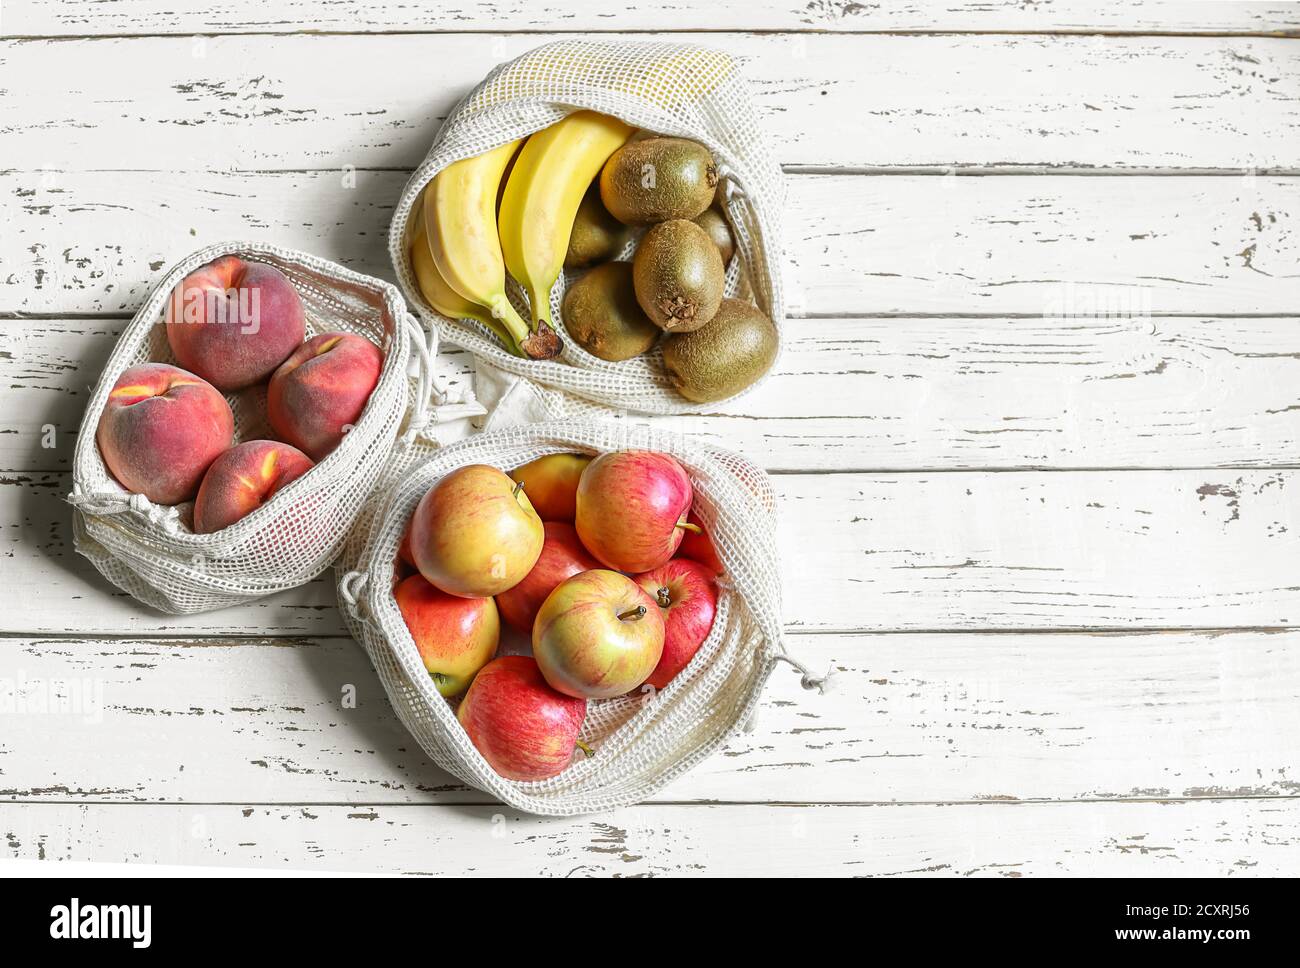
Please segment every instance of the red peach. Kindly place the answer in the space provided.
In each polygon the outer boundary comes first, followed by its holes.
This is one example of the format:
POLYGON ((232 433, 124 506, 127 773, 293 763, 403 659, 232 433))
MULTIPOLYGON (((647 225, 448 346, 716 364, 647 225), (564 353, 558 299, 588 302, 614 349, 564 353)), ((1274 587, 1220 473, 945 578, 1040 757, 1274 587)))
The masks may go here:
POLYGON ((312 468, 314 464, 305 454, 290 445, 271 440, 255 440, 245 442, 224 452, 210 466, 199 489, 194 508, 194 532, 211 533, 230 526, 268 501, 280 490, 312 468))
POLYGON ((267 399, 268 420, 278 436, 298 447, 318 462, 339 444, 343 436, 359 419, 378 381, 383 362, 383 354, 373 342, 358 335, 335 332, 318 335, 304 343, 275 371, 269 383, 267 399))
POLYGON ((129 367, 118 377, 98 423, 96 441, 109 472, 127 490, 144 495, 157 504, 174 505, 193 498, 210 464, 233 443, 234 420, 229 404, 213 386, 190 372, 165 364, 147 363, 129 367))
POLYGON ((518 630, 531 635, 536 616, 544 601, 557 586, 568 578, 585 571, 597 569, 601 566, 582 545, 573 526, 562 522, 548 521, 543 523, 544 537, 541 554, 531 570, 518 584, 496 596, 497 605, 503 618, 518 630))
POLYGON ((275 267, 229 255, 193 271, 176 286, 168 300, 165 319, 168 342, 178 362, 223 390, 236 390, 256 383, 270 375, 305 338, 305 314, 299 294, 290 280, 275 267))

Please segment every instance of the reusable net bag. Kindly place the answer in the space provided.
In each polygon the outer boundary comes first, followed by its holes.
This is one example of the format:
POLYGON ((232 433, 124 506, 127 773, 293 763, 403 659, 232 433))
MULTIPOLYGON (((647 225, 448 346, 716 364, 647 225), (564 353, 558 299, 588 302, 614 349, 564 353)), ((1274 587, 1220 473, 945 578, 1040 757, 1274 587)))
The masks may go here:
MULTIPOLYGON (((476 322, 441 317, 424 301, 409 262, 408 246, 421 192, 439 171, 449 165, 537 131, 578 110, 595 110, 656 133, 696 140, 710 149, 718 166, 725 210, 738 250, 726 270, 725 295, 754 300, 781 331, 784 317, 780 264, 780 220, 785 194, 780 169, 768 154, 753 108, 751 91, 729 54, 689 44, 594 41, 563 41, 544 45, 494 69, 454 110, 398 200, 389 235, 390 252, 402 290, 425 322, 438 328, 444 338, 470 351, 479 363, 477 394, 494 414, 488 426, 513 422, 598 415, 611 409, 642 413, 671 414, 700 412, 701 407, 678 395, 667 378, 658 349, 624 362, 608 363, 582 350, 564 330, 561 305, 566 285, 578 276, 565 272, 551 293, 553 319, 565 345, 561 357, 543 362, 512 356, 476 322)), ((515 306, 528 317, 523 292, 511 281, 507 286, 515 306)), ((634 242, 619 257, 629 258, 634 242)))
POLYGON ((490 431, 437 450, 417 444, 389 467, 373 501, 346 544, 337 564, 340 600, 350 631, 367 651, 399 717, 432 761, 461 780, 517 808, 534 814, 571 815, 598 811, 642 801, 705 758, 749 719, 776 661, 786 661, 803 671, 805 688, 818 688, 824 683, 786 655, 783 640, 773 495, 766 474, 736 454, 645 427, 607 421, 561 421, 490 431), (690 663, 663 690, 591 703, 580 737, 595 750, 592 758, 577 757, 563 773, 544 781, 522 782, 503 779, 483 759, 457 720, 454 705, 439 694, 423 664, 393 597, 396 553, 413 509, 432 484, 455 468, 480 462, 507 471, 544 455, 563 452, 599 453, 623 449, 652 449, 672 454, 688 471, 694 490, 694 510, 710 535, 725 569, 712 631, 690 663))
MULTIPOLYGON (((172 614, 215 609, 270 594, 310 581, 333 561, 391 454, 400 430, 405 440, 413 440, 433 416, 429 403, 434 390, 433 357, 437 345, 405 310, 401 295, 393 286, 307 254, 264 244, 224 243, 201 249, 174 266, 155 288, 121 336, 96 387, 83 419, 74 457, 74 544, 109 581, 146 604, 172 614), (96 430, 111 389, 124 368, 146 361, 174 363, 162 321, 165 302, 176 284, 193 270, 221 256, 232 254, 272 265, 292 280, 304 303, 308 335, 342 330, 370 338, 385 353, 380 378, 357 424, 317 466, 279 491, 264 505, 224 530, 201 535, 190 531, 191 502, 173 507, 156 505, 143 495, 128 493, 108 472, 96 443, 96 430), (415 358, 415 381, 406 372, 413 353, 415 358)), ((265 384, 226 395, 235 416, 235 442, 272 436, 265 422, 265 384)))

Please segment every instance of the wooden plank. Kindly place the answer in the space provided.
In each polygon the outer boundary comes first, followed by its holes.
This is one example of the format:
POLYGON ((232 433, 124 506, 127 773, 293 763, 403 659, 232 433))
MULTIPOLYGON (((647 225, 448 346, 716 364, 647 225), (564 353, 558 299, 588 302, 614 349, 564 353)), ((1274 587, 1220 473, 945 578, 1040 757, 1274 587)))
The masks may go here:
MULTIPOLYGON (((780 369, 758 391, 709 415, 655 421, 680 432, 704 435, 771 470, 955 469, 1221 466, 1293 464, 1300 439, 1300 322, 1293 318, 1102 318, 841 318, 793 320, 780 369)), ((84 318, 0 321, 0 469, 26 473, 69 469, 86 398, 125 322, 84 318)), ((472 381, 472 359, 454 348, 443 354, 444 369, 452 380, 472 381)))
MULTIPOLYGON (((773 479, 778 497, 787 625, 791 631, 985 630, 1280 627, 1296 624, 1300 596, 1290 572, 1277 564, 1300 555, 1300 512, 1292 496, 1300 474, 1291 470, 1184 470, 1172 471, 984 472, 780 475, 773 479)), ((188 617, 160 617, 110 589, 71 549, 67 474, 0 475, 0 554, 6 561, 7 606, 0 618, 0 632, 55 633, 330 635, 342 630, 325 580, 248 606, 188 617)))
MULTIPOLYGON (((27 0, 6 11, 3 36, 56 36, 270 32, 503 31, 565 30, 578 26, 592 32, 648 30, 715 31, 720 21, 716 6, 691 0, 611 6, 591 0, 533 3, 505 0, 476 3, 451 12, 440 6, 414 5, 396 0, 311 2, 292 0, 271 5, 249 1, 215 4, 208 0, 183 0, 169 4, 165 13, 152 0, 116 0, 111 5, 91 0, 27 0)), ((1063 0, 1028 5, 1016 0, 982 0, 975 2, 862 4, 854 3, 793 3, 788 0, 755 0, 727 11, 726 22, 731 30, 840 31, 1139 31, 1145 33, 1232 32, 1272 32, 1300 29, 1295 7, 1286 3, 1180 2, 1176 0, 1138 0, 1119 6, 1063 0)))
MULTIPOLYGON (((753 730, 655 797, 660 801, 725 802, 1000 801, 1300 795, 1300 754, 1291 740, 1300 728, 1300 632, 1118 634, 791 636, 790 650, 818 671, 834 666, 833 688, 825 695, 807 693, 783 666, 771 680, 753 730)), ((393 714, 363 651, 350 640, 226 639, 132 640, 0 639, 0 706, 7 726, 0 744, 0 799, 15 801, 483 803, 490 800, 430 764, 393 714), (357 707, 343 708, 342 694, 353 687, 357 707)))
MULTIPOLYGON (((1162 313, 1291 315, 1300 304, 1300 230, 1294 177, 900 176, 804 175, 790 177, 784 230, 789 311, 794 315, 949 314, 1127 317, 1162 313)), ((140 304, 162 269, 203 244, 234 238, 255 238, 301 249, 391 279, 385 238, 393 206, 408 176, 403 172, 358 172, 352 177, 331 172, 213 173, 88 172, 78 173, 0 172, 0 197, 9 199, 7 230, 0 238, 0 313, 129 314, 140 304)))
MULTIPOLYGON (((1287 39, 1246 37, 886 36, 709 33, 703 41, 738 57, 754 89, 754 102, 778 160, 786 164, 847 167, 1037 167, 1294 170, 1300 167, 1300 147, 1290 135, 1300 122, 1300 63, 1287 39)), ((462 96, 495 65, 550 40, 586 34, 510 34, 174 37, 32 40, 0 44, 9 95, 0 102, 0 128, 6 136, 5 167, 21 169, 279 170, 414 167, 421 161, 442 120, 462 96)), ((628 40, 661 40, 660 34, 629 34, 628 40)))
POLYGON ((780 807, 643 805, 589 818, 541 820, 496 807, 84 805, 0 804, 0 857, 32 860, 430 874, 461 877, 503 875, 566 876, 732 875, 943 876, 1286 876, 1300 865, 1300 804, 1290 799, 1123 803, 780 807))

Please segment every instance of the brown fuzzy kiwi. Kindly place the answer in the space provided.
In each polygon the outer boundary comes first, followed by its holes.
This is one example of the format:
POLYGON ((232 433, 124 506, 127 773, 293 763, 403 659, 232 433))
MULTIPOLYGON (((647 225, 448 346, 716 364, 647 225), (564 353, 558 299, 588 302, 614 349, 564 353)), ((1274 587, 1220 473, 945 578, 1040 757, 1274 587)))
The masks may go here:
POLYGON ((719 250, 724 266, 730 262, 735 250, 734 240, 730 227, 722 213, 716 207, 711 207, 693 219, 694 223, 703 229, 719 250))
POLYGON ((564 264, 565 268, 572 269, 582 268, 615 258, 629 239, 629 229, 606 210, 600 199, 598 182, 593 181, 579 207, 570 236, 564 264))
POLYGON ((691 219, 703 212, 712 202, 718 181, 717 168, 708 150, 697 142, 680 138, 659 137, 630 141, 617 150, 605 164, 600 177, 601 197, 608 211, 621 221, 631 225, 647 225, 672 219, 691 219))
POLYGON ((664 342, 662 351, 665 368, 678 392, 693 403, 708 403, 732 397, 760 379, 773 366, 778 350, 778 333, 772 321, 752 304, 729 297, 723 300, 719 310, 710 322, 698 330, 670 335, 664 342))
POLYGON ((637 301, 651 321, 667 332, 683 332, 700 328, 712 318, 722 300, 725 274, 720 252, 702 228, 690 221, 677 219, 656 224, 643 237, 634 253, 633 276, 637 301))
POLYGON ((597 266, 585 274, 566 291, 562 306, 562 316, 565 328, 573 340, 594 356, 607 361, 616 362, 632 358, 651 349, 661 332, 644 314, 637 302, 633 289, 631 264, 626 262, 612 262, 597 266))

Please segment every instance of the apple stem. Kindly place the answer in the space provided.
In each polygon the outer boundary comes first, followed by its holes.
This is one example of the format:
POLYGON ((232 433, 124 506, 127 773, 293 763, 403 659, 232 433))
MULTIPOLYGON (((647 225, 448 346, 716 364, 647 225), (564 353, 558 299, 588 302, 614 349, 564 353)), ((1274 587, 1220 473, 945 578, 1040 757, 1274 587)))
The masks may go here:
POLYGON ((657 603, 661 608, 667 608, 671 606, 670 590, 665 585, 658 588, 656 593, 657 603))
POLYGON ((618 615, 618 619, 623 621, 632 620, 638 620, 645 616, 647 610, 644 605, 639 605, 631 609, 618 615))
POLYGON ((585 757, 589 758, 595 755, 594 750, 586 743, 580 740, 576 740, 576 747, 584 753, 585 757))
POLYGON ((702 534, 703 530, 699 525, 689 522, 679 522, 676 526, 695 534, 702 534))
POLYGON ((520 492, 524 490, 524 482, 520 481, 516 483, 516 484, 512 492, 512 497, 517 498, 520 492))

